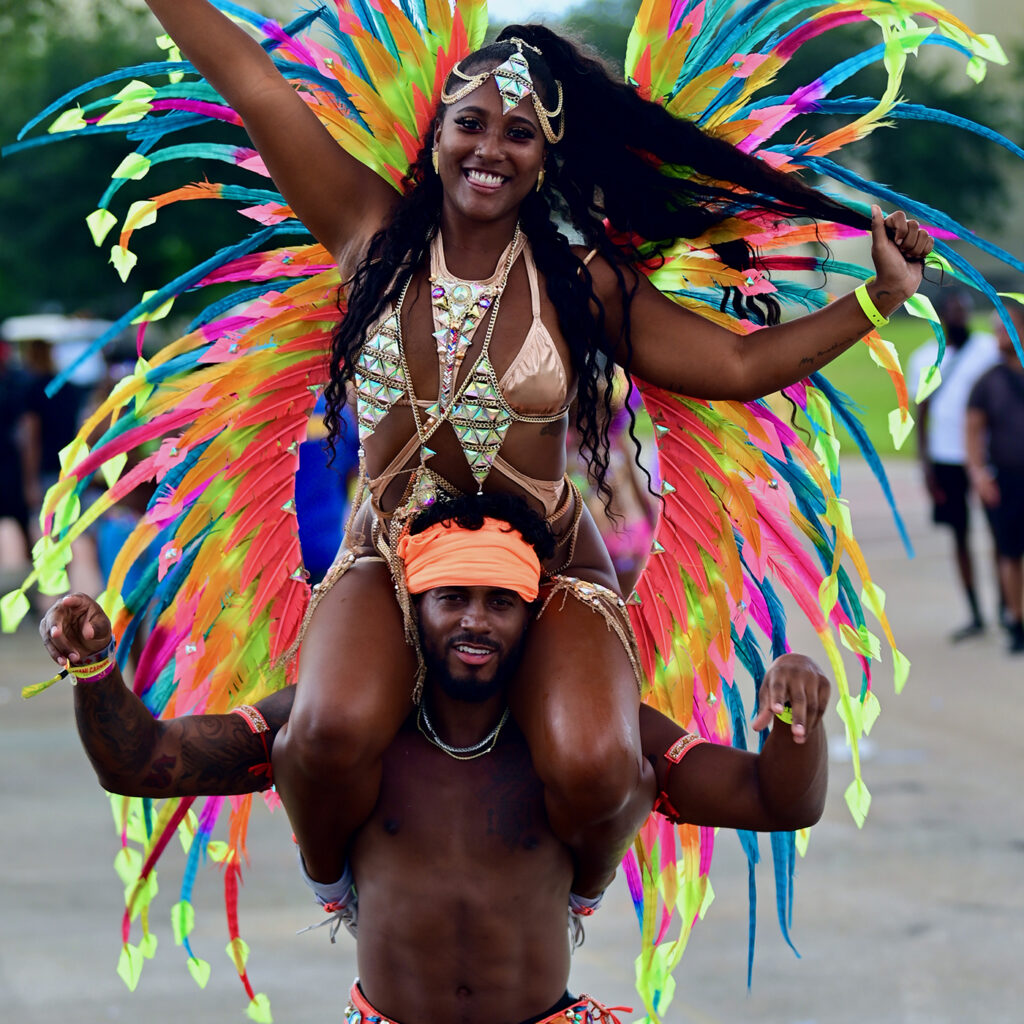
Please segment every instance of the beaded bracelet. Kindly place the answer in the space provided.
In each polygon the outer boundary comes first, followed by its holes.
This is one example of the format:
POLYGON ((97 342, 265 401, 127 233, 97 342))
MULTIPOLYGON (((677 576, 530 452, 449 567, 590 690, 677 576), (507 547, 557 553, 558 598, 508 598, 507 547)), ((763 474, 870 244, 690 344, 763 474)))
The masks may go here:
POLYGON ((231 709, 231 713, 236 714, 244 719, 252 733, 259 736, 263 747, 266 759, 264 763, 251 766, 249 772, 253 774, 261 774, 267 777, 266 789, 273 785, 273 777, 271 751, 267 741, 267 735, 270 731, 270 727, 262 713, 253 705, 241 705, 231 709))
POLYGON ((869 282, 865 282, 856 288, 854 293, 860 307, 871 323, 876 327, 881 327, 889 324, 889 319, 882 314, 877 308, 868 292, 867 287, 869 282))

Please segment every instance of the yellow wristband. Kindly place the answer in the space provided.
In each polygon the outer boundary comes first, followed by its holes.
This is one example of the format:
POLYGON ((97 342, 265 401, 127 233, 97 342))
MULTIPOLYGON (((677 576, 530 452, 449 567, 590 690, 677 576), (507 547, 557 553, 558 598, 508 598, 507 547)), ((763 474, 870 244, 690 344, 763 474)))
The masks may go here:
POLYGON ((855 289, 854 293, 860 307, 871 323, 876 327, 881 327, 889 324, 889 319, 878 310, 870 296, 867 289, 867 283, 863 283, 855 289))

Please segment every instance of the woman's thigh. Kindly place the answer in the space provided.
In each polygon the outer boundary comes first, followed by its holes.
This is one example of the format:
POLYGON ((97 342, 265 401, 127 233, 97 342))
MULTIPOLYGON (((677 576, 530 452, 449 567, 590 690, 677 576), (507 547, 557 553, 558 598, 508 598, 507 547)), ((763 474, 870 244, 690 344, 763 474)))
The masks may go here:
POLYGON ((417 666, 416 655, 404 638, 403 621, 388 567, 382 560, 367 557, 357 559, 317 602, 299 652, 298 686, 291 718, 294 727, 330 730, 345 722, 357 729, 371 729, 389 741, 411 709, 417 666))
MULTIPOLYGON (((555 776, 564 768, 593 769, 605 760, 608 770, 622 769, 623 764, 639 762, 639 689, 634 662, 618 632, 610 626, 605 616, 568 590, 557 590, 541 616, 530 626, 512 696, 513 711, 528 740, 539 774, 545 779, 545 764, 555 776)), ((621 608, 620 628, 629 629, 621 608)))

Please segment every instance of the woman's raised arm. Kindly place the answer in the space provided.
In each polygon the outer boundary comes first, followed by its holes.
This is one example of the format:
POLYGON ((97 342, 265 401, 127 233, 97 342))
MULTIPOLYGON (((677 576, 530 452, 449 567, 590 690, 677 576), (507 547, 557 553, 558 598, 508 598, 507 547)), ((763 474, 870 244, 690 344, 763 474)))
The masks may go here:
MULTIPOLYGON (((642 279, 631 307, 631 372, 645 381, 674 392, 704 399, 752 400, 786 387, 824 366, 868 333, 872 325, 852 292, 809 315, 740 336, 678 306, 642 279)), ((877 310, 887 317, 916 292, 921 280, 924 257, 932 250, 933 238, 900 211, 884 219, 878 207, 872 209, 872 256, 877 276, 866 288, 877 310)), ((609 312, 609 329, 617 332, 619 303, 610 267, 593 268, 596 285, 609 312)))
POLYGON ((341 263, 384 223, 397 196, 389 184, 342 149, 335 141, 255 39, 205 0, 147 0, 148 6, 195 67, 241 116, 248 134, 289 206, 318 240, 341 263))

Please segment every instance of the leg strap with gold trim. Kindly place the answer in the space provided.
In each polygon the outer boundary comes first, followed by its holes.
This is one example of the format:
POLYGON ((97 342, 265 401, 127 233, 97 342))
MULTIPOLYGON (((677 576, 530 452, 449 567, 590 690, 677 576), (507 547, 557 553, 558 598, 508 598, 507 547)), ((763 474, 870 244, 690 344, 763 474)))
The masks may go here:
POLYGON ((643 690, 643 678, 637 642, 624 600, 614 591, 599 584, 564 575, 552 575, 544 585, 545 597, 537 618, 541 616, 558 594, 562 594, 562 608, 567 596, 571 595, 604 618, 608 629, 618 637, 631 664, 639 692, 643 690))
POLYGON ((312 588, 311 599, 303 617, 296 638, 279 659, 279 664, 287 664, 296 656, 308 630, 313 614, 322 600, 355 563, 358 560, 382 561, 386 560, 374 555, 362 554, 358 555, 349 549, 343 549, 339 554, 321 581, 312 588))

